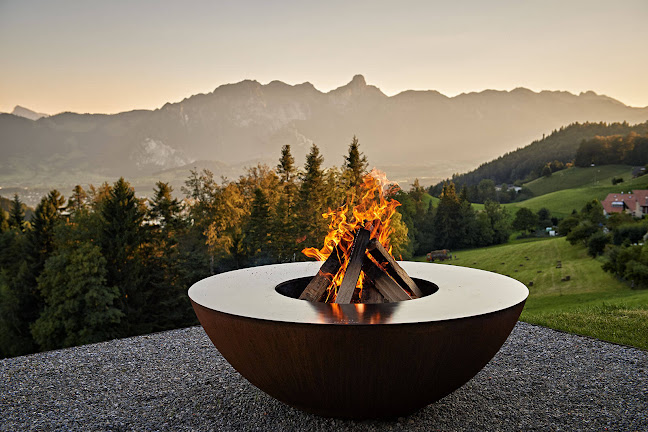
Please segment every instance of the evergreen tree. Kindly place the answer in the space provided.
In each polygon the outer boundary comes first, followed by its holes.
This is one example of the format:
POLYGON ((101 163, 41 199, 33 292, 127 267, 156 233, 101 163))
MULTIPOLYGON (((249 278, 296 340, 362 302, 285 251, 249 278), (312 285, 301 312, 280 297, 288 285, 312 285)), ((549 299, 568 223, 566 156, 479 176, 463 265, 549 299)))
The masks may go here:
POLYGON ((0 209, 0 234, 1 234, 9 229, 8 217, 7 216, 5 212, 1 207, 0 209))
POLYGON ((250 216, 246 225, 244 245, 253 265, 266 264, 272 262, 271 253, 272 244, 270 235, 271 225, 271 216, 268 201, 264 192, 260 188, 256 188, 250 216))
POLYGON ((279 163, 277 166, 277 174, 279 175, 280 181, 282 185, 290 184, 294 184, 297 173, 296 167, 294 165, 294 159, 291 153, 291 145, 284 145, 282 148, 279 163))
POLYGON ((177 229, 180 222, 180 217, 181 207, 179 201, 175 198, 172 197, 173 188, 167 183, 158 181, 154 190, 153 199, 149 200, 150 211, 149 212, 150 219, 160 225, 163 230, 172 230, 177 229))
POLYGON ((141 288, 146 286, 141 250, 141 246, 144 241, 144 232, 142 228, 145 213, 140 202, 135 196, 134 191, 128 182, 121 178, 115 182, 101 208, 102 230, 99 242, 102 254, 106 258, 107 279, 107 286, 115 286, 119 291, 118 307, 125 317, 122 321, 121 336, 139 334, 150 331, 152 327, 146 314, 146 304, 153 293, 141 288))
POLYGON ((305 237, 305 242, 301 245, 304 247, 321 247, 320 243, 323 239, 326 232, 326 220, 322 217, 325 192, 324 187, 324 174, 322 169, 323 159, 317 146, 313 144, 310 152, 307 157, 298 198, 297 211, 299 223, 298 227, 300 235, 305 237))
POLYGON ((359 143, 357 138, 354 134, 351 144, 349 145, 348 154, 345 158, 344 167, 344 176, 347 188, 356 188, 363 182, 363 178, 367 171, 368 164, 366 156, 359 151, 359 143))
POLYGON ((155 331, 163 330, 193 323, 194 319, 190 303, 187 298, 186 291, 189 285, 195 282, 190 275, 188 263, 193 259, 180 246, 179 239, 185 235, 185 225, 181 217, 182 208, 178 200, 172 197, 173 190, 167 183, 157 182, 153 197, 149 202, 148 218, 150 222, 149 227, 148 243, 143 247, 147 277, 147 284, 153 295, 147 304, 149 317, 155 331))
POLYGON ((461 214, 462 202, 456 194, 454 182, 447 182, 444 185, 434 219, 435 232, 434 235, 434 244, 437 249, 451 249, 458 246, 463 236, 461 222, 461 214))
POLYGON ((34 274, 34 281, 42 269, 46 260, 54 250, 54 227, 59 218, 61 209, 65 201, 58 191, 54 189, 46 196, 42 198, 34 213, 31 223, 31 229, 28 233, 29 246, 28 255, 33 264, 32 271, 34 274))
POLYGON ((417 247, 416 254, 418 255, 425 254, 434 249, 435 233, 434 219, 435 215, 435 210, 431 200, 428 205, 427 210, 423 213, 421 218, 417 222, 417 230, 416 241, 417 247))
POLYGON ((106 262, 98 247, 88 242, 73 243, 72 249, 64 248, 48 260, 38 282, 38 287, 45 299, 46 305, 44 311, 31 328, 35 340, 43 350, 52 349, 96 342, 118 337, 118 325, 124 314, 112 304, 119 296, 119 289, 106 286, 106 262))
POLYGON ((88 200, 88 196, 84 189, 80 185, 76 185, 73 190, 72 194, 68 200, 67 209, 72 213, 79 212, 86 208, 88 200))
POLYGON ((17 230, 22 231, 24 230, 24 214, 23 205, 17 193, 14 196, 10 210, 9 221, 9 226, 17 230))
POLYGON ((296 242, 297 236, 296 220, 293 212, 289 206, 289 202, 287 196, 282 196, 279 200, 271 220, 272 244, 272 252, 277 262, 289 262, 294 260, 298 251, 296 242))
POLYGON ((277 166, 277 172, 279 175, 280 187, 280 195, 271 222, 272 252, 277 262, 286 262, 294 260, 297 250, 297 239, 300 235, 297 231, 296 208, 295 210, 297 195, 297 170, 294 164, 294 159, 290 152, 290 145, 286 145, 282 148, 281 157, 277 166))
POLYGON ((22 355, 35 352, 37 348, 29 330, 31 316, 25 317, 25 311, 29 311, 29 289, 25 289, 23 282, 29 277, 29 268, 25 258, 26 238, 19 231, 11 230, 0 234, 0 357, 22 355))

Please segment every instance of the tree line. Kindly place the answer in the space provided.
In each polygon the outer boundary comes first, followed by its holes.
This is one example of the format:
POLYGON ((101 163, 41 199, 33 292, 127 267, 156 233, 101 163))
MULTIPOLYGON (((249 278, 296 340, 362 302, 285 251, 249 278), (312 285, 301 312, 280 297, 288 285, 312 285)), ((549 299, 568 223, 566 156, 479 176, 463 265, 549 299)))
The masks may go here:
POLYGON ((639 166, 648 165, 648 134, 643 136, 634 132, 625 135, 597 136, 591 139, 582 141, 576 153, 574 164, 580 167, 588 167, 592 164, 597 165, 620 164, 639 166))
MULTIPOLYGON (((5 357, 176 328, 196 324, 196 319, 186 294, 191 284, 210 275, 242 267, 305 260, 301 250, 307 247, 321 247, 329 224, 322 214, 345 203, 352 203, 369 165, 354 136, 340 167, 325 168, 318 147, 313 144, 301 170, 296 165, 289 146, 284 146, 276 168, 260 165, 251 168, 237 180, 215 179, 212 172, 192 170, 181 191, 185 198, 180 201, 167 183, 157 182, 150 199, 138 198, 128 181, 122 178, 113 183, 85 189, 78 184, 66 200, 58 190, 51 190, 38 204, 30 221, 25 221, 24 206, 16 194, 8 212, 0 210, 0 356, 5 357)), ((401 204, 392 221, 393 232, 391 240, 394 257, 407 259, 434 249, 484 246, 507 241, 510 234, 509 215, 496 202, 487 201, 484 211, 476 212, 468 200, 465 188, 458 195, 452 182, 446 183, 436 206, 418 181, 407 191, 399 190, 394 196, 401 204)))
MULTIPOLYGON (((566 165, 574 161, 577 152, 583 140, 591 140, 598 136, 601 137, 617 135, 627 135, 633 132, 639 135, 648 135, 648 122, 634 125, 630 125, 626 122, 618 123, 587 123, 574 123, 553 131, 549 135, 526 146, 505 154, 492 161, 482 164, 476 169, 464 174, 456 174, 452 176, 452 180, 458 187, 478 185, 483 179, 489 179, 498 184, 505 183, 509 184, 524 183, 547 174, 547 165, 554 171, 559 168, 560 164, 566 165)), ((440 191, 442 183, 436 185, 436 190, 440 191)))

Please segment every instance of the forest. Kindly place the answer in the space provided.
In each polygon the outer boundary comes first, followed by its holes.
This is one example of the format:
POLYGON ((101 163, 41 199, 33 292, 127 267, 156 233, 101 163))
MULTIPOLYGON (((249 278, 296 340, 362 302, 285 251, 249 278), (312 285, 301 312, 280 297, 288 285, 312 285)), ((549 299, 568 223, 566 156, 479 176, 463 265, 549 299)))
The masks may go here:
MULTIPOLYGON (((505 154, 494 160, 481 165, 476 169, 467 173, 454 175, 451 180, 458 186, 475 186, 485 179, 491 180, 498 184, 505 183, 510 184, 527 182, 546 174, 546 166, 553 170, 558 169, 573 161, 582 142, 599 137, 618 135, 626 135, 633 133, 644 136, 648 134, 648 122, 641 123, 636 125, 630 125, 626 122, 620 123, 593 123, 588 122, 571 124, 554 131, 549 135, 526 146, 505 154)), ((441 190, 442 184, 435 186, 437 192, 441 190)), ((622 162, 607 162, 611 163, 624 163, 622 162)))
POLYGON ((639 166, 643 166, 648 164, 648 135, 641 136, 634 131, 626 135, 597 136, 589 140, 583 140, 579 146, 574 161, 575 165, 581 167, 588 167, 592 164, 597 165, 620 164, 639 166))
MULTIPOLYGON (((178 199, 169 184, 158 182, 150 199, 137 198, 129 182, 122 178, 113 183, 86 187, 76 185, 67 199, 54 189, 41 199, 30 220, 26 220, 20 196, 15 195, 7 213, 0 209, 0 358, 193 325, 197 323, 186 290, 196 281, 214 274, 242 267, 307 260, 301 252, 306 247, 321 247, 329 223, 322 215, 330 208, 337 208, 354 200, 369 165, 354 136, 340 167, 325 168, 318 147, 313 144, 302 168, 297 167, 288 145, 284 146, 276 168, 260 165, 251 168, 237 180, 217 179, 208 170, 192 171, 182 188, 183 199, 178 199)), ((466 188, 457 193, 452 182, 445 183, 436 207, 418 181, 407 191, 399 189, 390 197, 401 204, 393 218, 392 253, 396 258, 407 259, 437 249, 453 249, 502 243, 508 240, 511 230, 508 213, 496 202, 487 200, 483 211, 475 211, 468 200, 466 188)))

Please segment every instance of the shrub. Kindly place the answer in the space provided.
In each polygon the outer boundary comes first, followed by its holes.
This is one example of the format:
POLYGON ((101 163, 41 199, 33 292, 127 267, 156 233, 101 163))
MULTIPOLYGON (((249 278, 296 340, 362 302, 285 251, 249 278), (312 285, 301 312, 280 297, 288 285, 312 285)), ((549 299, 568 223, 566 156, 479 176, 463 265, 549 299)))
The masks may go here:
POLYGON ((596 257, 603 254, 606 246, 609 242, 609 235, 608 235, 601 231, 598 231, 590 236, 587 242, 588 250, 588 254, 593 257, 596 257))
POLYGON ((619 226, 613 230, 613 242, 615 245, 619 245, 623 244, 627 239, 630 244, 638 243, 642 241, 644 236, 648 232, 648 228, 646 225, 637 223, 626 223, 619 226))

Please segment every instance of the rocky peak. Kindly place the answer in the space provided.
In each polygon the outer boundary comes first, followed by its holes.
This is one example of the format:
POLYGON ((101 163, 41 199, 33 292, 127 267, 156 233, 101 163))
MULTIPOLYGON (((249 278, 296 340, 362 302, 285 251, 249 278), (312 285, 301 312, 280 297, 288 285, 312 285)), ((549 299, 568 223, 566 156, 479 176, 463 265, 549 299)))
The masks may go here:
POLYGON ((43 117, 47 117, 47 114, 38 113, 29 109, 23 107, 18 105, 17 104, 11 113, 12 114, 21 117, 23 117, 32 120, 38 120, 38 119, 43 117))

